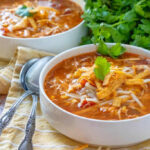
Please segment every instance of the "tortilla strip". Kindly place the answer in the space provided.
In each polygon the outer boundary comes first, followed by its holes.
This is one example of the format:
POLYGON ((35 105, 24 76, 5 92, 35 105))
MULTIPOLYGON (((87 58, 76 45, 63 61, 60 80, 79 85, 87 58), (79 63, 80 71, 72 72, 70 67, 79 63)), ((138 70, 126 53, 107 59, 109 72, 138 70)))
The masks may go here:
POLYGON ((141 79, 146 77, 150 75, 150 70, 146 69, 145 71, 140 73, 135 76, 136 79, 141 79))
POLYGON ((101 89, 99 90, 98 88, 97 96, 99 99, 103 99, 109 97, 112 93, 116 91, 117 87, 118 88, 125 82, 126 76, 125 74, 119 71, 117 71, 113 73, 109 81, 109 85, 108 86, 101 89))
POLYGON ((35 21, 32 17, 28 17, 28 19, 30 23, 34 30, 37 30, 37 26, 35 21))
POLYGON ((28 25, 28 17, 23 17, 25 18, 21 19, 21 21, 16 24, 17 25, 12 26, 12 30, 14 31, 26 28, 28 25))
POLYGON ((130 79, 126 80, 125 84, 128 85, 143 85, 143 79, 130 79))
POLYGON ((95 114, 95 109, 98 108, 99 108, 99 104, 95 104, 95 105, 89 107, 81 110, 80 111, 72 112, 75 114, 80 115, 88 113, 93 111, 95 114))

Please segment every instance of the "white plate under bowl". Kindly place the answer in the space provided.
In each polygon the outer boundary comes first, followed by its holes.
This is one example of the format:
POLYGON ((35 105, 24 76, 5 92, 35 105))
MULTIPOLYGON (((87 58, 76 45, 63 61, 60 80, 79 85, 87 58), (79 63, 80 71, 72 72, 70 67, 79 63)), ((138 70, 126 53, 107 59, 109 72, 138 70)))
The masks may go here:
MULTIPOLYGON (((136 144, 143 141, 150 139, 150 114, 140 117, 133 119, 124 120, 110 121, 91 119, 75 115, 61 108, 55 104, 49 99, 44 90, 43 86, 45 78, 48 72, 56 65, 63 60, 77 55, 96 51, 97 47, 94 45, 84 45, 86 46, 82 46, 71 49, 60 54, 55 57, 50 61, 47 64, 43 69, 41 74, 40 77, 40 102, 42 111, 44 116, 52 126, 56 129, 61 133, 72 139, 85 143, 92 145, 101 145, 113 147, 122 147, 136 144)), ((150 51, 137 47, 128 45, 122 45, 127 48, 127 52, 129 52, 141 55, 148 57, 150 57, 150 51)), ((109 44, 107 45, 111 46, 114 44, 109 44)))
MULTIPOLYGON (((6 59, 10 59, 13 55, 15 50, 16 50, 17 46, 24 46, 36 49, 47 51, 57 54, 65 50, 79 45, 80 42, 82 37, 86 35, 87 31, 87 30, 84 24, 84 21, 82 21, 82 22, 73 28, 67 31, 54 35, 37 38, 16 38, 4 36, 0 36, 0 58, 6 59)), ((84 9, 84 1, 82 0, 72 0, 78 4, 84 9)))

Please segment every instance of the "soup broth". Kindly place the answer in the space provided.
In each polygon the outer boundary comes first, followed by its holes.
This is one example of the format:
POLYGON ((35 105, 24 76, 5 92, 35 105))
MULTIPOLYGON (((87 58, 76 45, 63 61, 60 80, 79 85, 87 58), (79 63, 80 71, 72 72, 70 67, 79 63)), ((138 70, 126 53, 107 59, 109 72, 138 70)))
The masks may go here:
POLYGON ((4 0, 0 2, 0 34, 6 36, 12 37, 27 38, 35 38, 52 35, 66 31, 74 27, 80 23, 82 21, 81 16, 83 12, 80 6, 74 2, 70 0, 27 0, 29 1, 21 0, 4 0))
POLYGON ((130 53, 126 53, 117 59, 113 59, 109 57, 105 57, 111 64, 110 73, 105 77, 104 82, 96 78, 94 72, 94 64, 95 60, 98 55, 95 51, 91 53, 89 53, 73 57, 65 60, 56 65, 47 75, 45 79, 44 86, 45 91, 50 100, 65 110, 77 115, 89 118, 104 120, 118 120, 135 118, 150 113, 150 59, 145 57, 130 53))

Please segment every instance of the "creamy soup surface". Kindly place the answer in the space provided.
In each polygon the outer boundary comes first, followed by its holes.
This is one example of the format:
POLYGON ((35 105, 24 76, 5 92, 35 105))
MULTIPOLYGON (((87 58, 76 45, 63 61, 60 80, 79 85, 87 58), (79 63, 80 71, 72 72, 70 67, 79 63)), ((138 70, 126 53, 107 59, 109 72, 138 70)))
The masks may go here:
POLYGON ((74 2, 70 0, 27 0, 29 1, 23 0, 2 0, 0 3, 0 35, 9 36, 9 37, 28 38, 35 38, 52 35, 66 31, 78 25, 82 20, 81 16, 83 12, 80 6, 74 2))
POLYGON ((47 75, 45 79, 44 86, 45 91, 50 100, 62 108, 74 114, 85 117, 90 118, 102 120, 118 120, 135 118, 150 113, 150 58, 145 58, 145 57, 130 53, 124 53, 121 57, 117 59, 113 59, 109 57, 105 57, 111 64, 110 73, 105 77, 104 82, 96 78, 93 70, 94 68, 94 61, 98 55, 95 51, 91 53, 89 53, 73 57, 65 60, 56 65, 47 75))

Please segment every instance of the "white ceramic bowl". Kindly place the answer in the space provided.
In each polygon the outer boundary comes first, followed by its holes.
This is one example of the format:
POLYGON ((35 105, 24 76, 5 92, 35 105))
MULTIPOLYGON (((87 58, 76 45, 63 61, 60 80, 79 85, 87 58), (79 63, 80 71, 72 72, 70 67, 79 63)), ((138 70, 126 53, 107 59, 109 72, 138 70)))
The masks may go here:
MULTIPOLYGON (((56 129, 63 134, 75 140, 93 145, 101 145, 115 147, 119 147, 133 145, 146 140, 150 138, 150 116, 149 114, 138 118, 126 120, 113 121, 109 121, 90 119, 83 117, 78 116, 64 110, 55 104, 49 99, 44 91, 43 86, 44 81, 45 77, 50 70, 57 64, 63 60, 70 57, 85 53, 96 51, 97 46, 93 45, 87 45, 85 46, 77 47, 64 52, 60 54, 55 57, 50 61, 47 64, 42 71, 40 78, 40 101, 41 107, 43 114, 50 124, 56 129)), ((138 47, 126 45, 124 45, 127 49, 128 52, 139 54, 145 56, 150 57, 150 52, 138 47)), ((110 46, 113 44, 107 44, 110 46)))
MULTIPOLYGON (((0 36, 0 58, 9 59, 13 56, 14 51, 16 50, 17 46, 24 46, 36 49, 48 51, 52 52, 57 54, 65 50, 79 45, 80 42, 82 37, 86 35, 87 31, 87 30, 84 24, 84 21, 82 21, 82 22, 73 28, 67 31, 54 35, 37 38, 15 38, 4 36, 0 36)), ((77 3, 84 9, 84 4, 83 0, 71 0, 77 3)))

